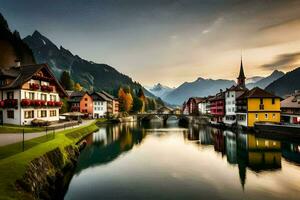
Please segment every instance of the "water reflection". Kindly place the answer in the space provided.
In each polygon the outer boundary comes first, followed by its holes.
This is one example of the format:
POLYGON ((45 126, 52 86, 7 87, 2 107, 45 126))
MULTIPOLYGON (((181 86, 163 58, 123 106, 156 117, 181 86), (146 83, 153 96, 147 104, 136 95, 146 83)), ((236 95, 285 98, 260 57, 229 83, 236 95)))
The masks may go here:
POLYGON ((246 173, 248 169, 256 173, 260 173, 266 171, 275 171, 281 169, 281 158, 283 157, 288 160, 300 165, 300 145, 281 141, 263 138, 260 138, 250 133, 247 134, 243 133, 235 133, 227 130, 223 131, 219 129, 208 127, 203 127, 199 128, 195 127, 191 127, 188 133, 183 136, 190 141, 195 141, 199 140, 199 143, 194 143, 202 146, 205 145, 213 145, 215 152, 227 157, 227 162, 231 165, 238 165, 240 180, 242 187, 244 187, 246 180, 246 173))
POLYGON ((179 127, 175 124, 166 124, 160 123, 141 125, 133 123, 101 127, 99 131, 86 137, 88 145, 81 153, 75 174, 65 197, 67 199, 96 199, 100 198, 107 199, 158 199, 198 199, 204 197, 208 199, 281 199, 285 197, 298 199, 295 195, 300 191, 300 185, 296 183, 300 176, 300 147, 298 143, 259 137, 253 134, 237 133, 229 131, 224 131, 215 128, 194 126, 188 127, 179 127))
POLYGON ((134 145, 140 144, 142 140, 145 136, 145 131, 138 131, 136 128, 136 124, 132 123, 125 123, 119 126, 114 126, 100 127, 98 131, 90 135, 85 138, 87 142, 88 147, 81 152, 80 156, 80 160, 84 160, 84 162, 79 162, 75 172, 78 173, 82 170, 86 169, 86 168, 110 162, 117 158, 121 154, 126 152, 133 148, 134 145))

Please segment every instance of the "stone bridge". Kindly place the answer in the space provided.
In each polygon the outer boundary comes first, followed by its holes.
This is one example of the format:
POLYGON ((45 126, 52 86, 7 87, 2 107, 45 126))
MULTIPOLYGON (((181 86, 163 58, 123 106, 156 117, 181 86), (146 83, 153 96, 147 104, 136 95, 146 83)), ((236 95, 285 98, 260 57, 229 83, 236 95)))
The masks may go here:
POLYGON ((177 114, 153 113, 143 113, 141 114, 137 114, 137 120, 141 122, 149 122, 152 120, 160 120, 164 122, 162 123, 166 123, 168 119, 173 118, 179 119, 178 120, 178 122, 182 124, 190 124, 194 123, 199 124, 208 124, 209 122, 209 117, 205 115, 195 116, 191 115, 177 114))

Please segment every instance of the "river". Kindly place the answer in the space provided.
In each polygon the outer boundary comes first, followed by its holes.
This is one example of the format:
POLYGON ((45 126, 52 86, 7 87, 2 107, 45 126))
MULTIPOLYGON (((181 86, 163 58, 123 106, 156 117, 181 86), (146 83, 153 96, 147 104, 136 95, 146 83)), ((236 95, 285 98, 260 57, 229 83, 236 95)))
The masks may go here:
POLYGON ((300 193, 300 142, 277 140, 265 138, 261 138, 249 133, 234 133, 230 131, 223 131, 215 128, 194 126, 188 127, 180 127, 175 123, 164 125, 159 123, 144 125, 133 123, 110 125, 100 127, 99 131, 92 134, 86 138, 88 145, 80 154, 78 164, 63 199, 69 200, 84 199, 236 199, 299 199, 300 193))

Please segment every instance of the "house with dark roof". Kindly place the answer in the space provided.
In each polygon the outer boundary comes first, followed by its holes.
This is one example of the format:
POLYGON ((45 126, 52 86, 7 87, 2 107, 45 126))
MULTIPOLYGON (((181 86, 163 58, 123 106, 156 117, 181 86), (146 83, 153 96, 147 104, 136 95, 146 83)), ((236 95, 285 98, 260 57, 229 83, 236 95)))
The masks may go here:
POLYGON ((183 114, 190 115, 198 115, 199 113, 199 103, 204 99, 200 97, 190 97, 183 105, 183 114))
POLYGON ((36 64, 32 65, 7 67, 0 69, 0 122, 9 124, 24 125, 30 125, 33 120, 37 119, 51 122, 59 120, 59 110, 62 105, 60 98, 68 96, 67 94, 50 69, 46 64, 36 64))
POLYGON ((102 93, 98 92, 93 92, 91 95, 91 96, 93 100, 93 118, 100 118, 105 117, 108 113, 108 105, 110 101, 111 103, 111 99, 107 97, 107 96, 102 93))
POLYGON ((294 94, 289 96, 283 100, 281 102, 281 117, 283 122, 294 124, 300 124, 300 91, 295 91, 295 93, 294 94))
POLYGON ((237 120, 237 124, 243 127, 248 127, 252 128, 256 122, 280 122, 280 102, 281 98, 274 95, 258 87, 253 88, 253 89, 246 91, 241 95, 237 98, 236 107, 237 120))
POLYGON ((81 91, 73 91, 69 97, 69 98, 68 102, 70 106, 70 110, 73 112, 80 112, 84 114, 85 114, 86 117, 92 117, 93 115, 93 99, 91 95, 87 92, 81 91))
POLYGON ((119 102, 117 98, 113 96, 102 90, 102 91, 99 92, 106 96, 109 100, 107 104, 108 108, 107 106, 107 112, 112 115, 118 114, 119 112, 119 102))

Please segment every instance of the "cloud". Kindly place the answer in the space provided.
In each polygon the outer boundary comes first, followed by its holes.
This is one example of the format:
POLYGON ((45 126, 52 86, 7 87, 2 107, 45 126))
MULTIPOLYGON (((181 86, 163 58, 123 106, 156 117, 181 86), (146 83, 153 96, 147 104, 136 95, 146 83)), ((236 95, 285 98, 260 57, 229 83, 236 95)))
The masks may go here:
POLYGON ((293 65, 299 64, 300 58, 300 52, 295 52, 297 53, 291 53, 278 55, 274 61, 268 64, 265 64, 261 66, 262 68, 273 69, 283 69, 291 67, 293 65))

